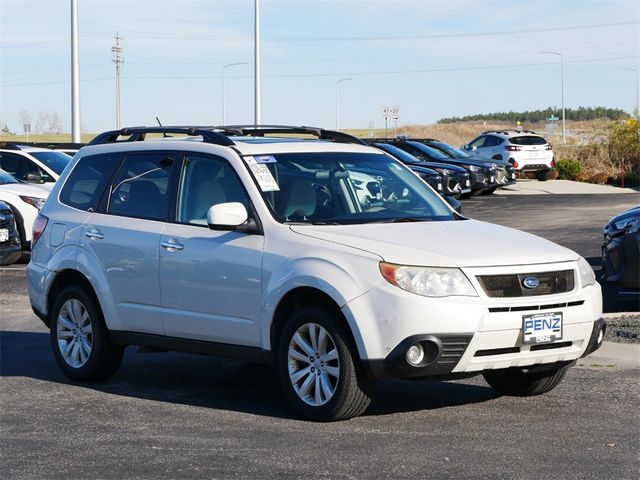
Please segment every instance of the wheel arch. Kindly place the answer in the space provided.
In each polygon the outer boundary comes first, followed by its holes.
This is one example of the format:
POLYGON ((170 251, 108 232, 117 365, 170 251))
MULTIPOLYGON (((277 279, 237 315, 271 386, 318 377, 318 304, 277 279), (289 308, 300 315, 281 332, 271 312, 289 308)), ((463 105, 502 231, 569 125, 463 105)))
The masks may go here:
POLYGON ((47 293, 46 302, 47 310, 46 321, 46 325, 50 326, 51 322, 52 308, 56 298, 64 289, 66 287, 70 285, 78 285, 84 289, 96 301, 96 305, 102 310, 102 306, 93 286, 87 277, 77 270, 69 268, 61 271, 58 273, 52 282, 47 293))
POLYGON ((353 330, 358 327, 350 323, 343 313, 339 304, 327 293, 317 288, 308 286, 300 286, 289 291, 282 297, 275 310, 271 321, 269 333, 270 347, 272 355, 276 356, 279 346, 280 334, 284 326, 294 311, 308 305, 313 305, 328 309, 343 320, 349 336, 347 340, 354 351, 359 353, 358 343, 355 338, 358 333, 353 330))

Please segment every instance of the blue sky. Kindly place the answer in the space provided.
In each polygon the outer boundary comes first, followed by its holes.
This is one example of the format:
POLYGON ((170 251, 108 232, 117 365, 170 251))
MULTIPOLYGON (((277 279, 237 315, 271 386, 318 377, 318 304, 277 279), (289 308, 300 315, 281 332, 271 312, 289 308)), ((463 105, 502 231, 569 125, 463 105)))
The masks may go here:
MULTIPOLYGON (((343 77, 352 78, 340 84, 340 127, 349 128, 383 127, 382 108, 388 105, 400 106, 400 124, 429 124, 443 117, 499 111, 515 111, 560 106, 560 71, 558 56, 538 53, 547 49, 562 52, 565 59, 565 106, 606 106, 632 111, 636 100, 636 76, 622 68, 640 68, 640 2, 616 0, 545 1, 313 0, 262 0, 262 123, 315 125, 336 128, 336 82, 343 77)), ((253 0, 78 0, 80 27, 81 122, 83 131, 96 132, 115 127, 115 84, 111 48, 116 31, 122 36, 124 64, 122 75, 122 126, 152 124, 158 115, 164 124, 219 124, 221 120, 221 68, 228 63, 247 62, 225 70, 226 123, 253 123, 253 0)), ((70 0, 2 0, 0 7, 0 119, 20 133, 19 111, 57 111, 67 132, 70 128, 70 0)))

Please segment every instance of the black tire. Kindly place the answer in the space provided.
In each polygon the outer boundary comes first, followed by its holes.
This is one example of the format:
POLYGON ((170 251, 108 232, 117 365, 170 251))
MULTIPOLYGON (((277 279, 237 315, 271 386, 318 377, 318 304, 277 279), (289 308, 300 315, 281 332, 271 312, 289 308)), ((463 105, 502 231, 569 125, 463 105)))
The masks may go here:
POLYGON ((362 370, 357 353, 347 329, 346 321, 339 312, 332 311, 332 309, 315 306, 303 306, 293 314, 281 331, 277 362, 277 367, 285 395, 290 404, 304 417, 316 421, 332 421, 348 419, 362 414, 370 404, 374 383, 365 376, 362 370), (299 396, 294 387, 289 370, 289 347, 297 330, 311 324, 319 325, 328 332, 337 352, 339 363, 338 368, 340 373, 333 395, 322 405, 314 406, 307 403, 299 396))
POLYGON ((8 266, 14 263, 20 259, 22 255, 22 254, 21 250, 20 252, 16 252, 5 256, 4 257, 0 256, 0 266, 8 266))
POLYGON ((542 170, 544 171, 540 171, 536 172, 536 177, 538 180, 543 182, 549 180, 551 177, 551 170, 542 170))
POLYGON ((482 191, 481 194, 482 195, 490 195, 494 193, 497 189, 499 187, 495 186, 488 189, 482 191))
POLYGON ((122 359, 124 348, 111 343, 108 332, 101 309, 94 295, 78 285, 70 285, 62 290, 54 302, 51 310, 50 329, 50 337, 51 345, 55 359, 63 373, 72 380, 81 381, 94 381, 106 379, 118 369, 122 359), (61 350, 60 342, 64 341, 59 332, 58 323, 64 321, 65 314, 62 310, 69 301, 78 301, 87 313, 91 327, 91 350, 85 362, 79 366, 73 366, 66 361, 61 350))
POLYGON ((496 370, 484 372, 483 376, 489 385, 503 395, 512 396, 524 397, 540 395, 548 392, 555 388, 565 377, 568 367, 564 366, 543 371, 530 371, 525 368, 512 368, 500 370, 496 370))

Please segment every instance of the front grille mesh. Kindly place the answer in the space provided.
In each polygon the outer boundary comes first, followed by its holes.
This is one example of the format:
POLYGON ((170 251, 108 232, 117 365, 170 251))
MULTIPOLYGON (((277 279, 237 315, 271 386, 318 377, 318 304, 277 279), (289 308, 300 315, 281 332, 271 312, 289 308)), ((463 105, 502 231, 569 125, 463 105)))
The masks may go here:
POLYGON ((555 294, 568 292, 574 289, 575 282, 573 270, 561 270, 563 271, 544 272, 517 274, 485 275, 477 276, 479 282, 488 297, 524 297, 555 294), (529 277, 535 277, 539 283, 536 288, 528 288, 523 285, 523 281, 529 277))

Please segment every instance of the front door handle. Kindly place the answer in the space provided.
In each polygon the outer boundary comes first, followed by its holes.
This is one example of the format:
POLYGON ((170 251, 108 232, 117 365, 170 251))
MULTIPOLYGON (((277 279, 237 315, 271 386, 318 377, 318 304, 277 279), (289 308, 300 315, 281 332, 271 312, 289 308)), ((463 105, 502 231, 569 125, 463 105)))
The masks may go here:
POLYGON ((174 240, 169 240, 171 241, 162 241, 161 246, 165 249, 170 252, 181 251, 184 249, 184 245, 174 240))
POLYGON ((99 240, 104 238, 104 234, 100 233, 97 229, 93 229, 87 232, 86 231, 85 236, 92 240, 99 240))

